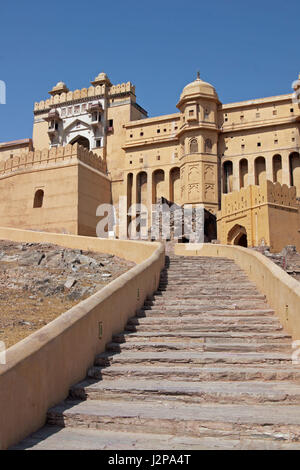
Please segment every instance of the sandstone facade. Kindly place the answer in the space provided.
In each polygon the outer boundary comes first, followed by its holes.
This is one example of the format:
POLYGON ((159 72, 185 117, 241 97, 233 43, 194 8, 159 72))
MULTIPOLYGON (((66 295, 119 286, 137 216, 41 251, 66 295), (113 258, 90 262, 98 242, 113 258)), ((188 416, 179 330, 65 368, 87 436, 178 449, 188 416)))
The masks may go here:
MULTIPOLYGON (((97 204, 109 202, 118 205, 121 198, 126 212, 134 202, 144 205, 148 212, 148 222, 151 224, 151 205, 161 198, 182 206, 187 204, 202 204, 207 211, 216 216, 223 200, 222 194, 238 191, 251 185, 263 185, 266 180, 296 188, 296 196, 300 196, 300 136, 299 137, 300 107, 298 98, 299 80, 294 84, 294 93, 234 103, 221 104, 215 88, 198 77, 184 88, 177 103, 178 113, 148 118, 147 112, 137 104, 134 85, 130 82, 113 85, 105 73, 101 73, 91 83, 91 87, 70 91, 64 82, 60 82, 49 92, 50 98, 34 103, 33 152, 47 152, 55 157, 47 159, 47 166, 42 171, 33 171, 32 165, 23 165, 22 177, 17 169, 15 154, 20 153, 20 159, 24 158, 23 153, 15 147, 12 153, 7 143, 0 146, 0 158, 10 174, 0 175, 0 187, 5 195, 0 210, 6 210, 3 225, 95 235, 97 204), (92 153, 95 157, 79 167, 80 171, 61 168, 61 155, 75 143, 92 153), (36 211, 32 211, 36 190, 43 189, 45 205, 38 214, 44 214, 36 218, 36 211), (21 220, 18 215, 22 195, 23 205, 29 206, 26 219, 21 220), (55 201, 51 218, 47 210, 47 201, 55 201), (49 179, 48 160, 51 160, 53 178, 49 179), (65 201, 65 193, 69 193, 69 201, 65 201)), ((134 212, 129 217, 124 217, 115 230, 116 235, 127 232, 127 226, 135 218, 134 212)), ((290 219, 285 212, 284 221, 290 219)), ((32 155, 28 147, 26 154, 32 155)))

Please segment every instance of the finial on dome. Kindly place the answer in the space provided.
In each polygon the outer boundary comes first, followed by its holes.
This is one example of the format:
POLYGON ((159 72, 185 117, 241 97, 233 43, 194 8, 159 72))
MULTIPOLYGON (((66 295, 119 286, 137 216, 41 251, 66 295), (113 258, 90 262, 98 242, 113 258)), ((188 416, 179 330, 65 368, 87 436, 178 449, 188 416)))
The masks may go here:
POLYGON ((200 80, 200 71, 197 71, 197 80, 200 80))

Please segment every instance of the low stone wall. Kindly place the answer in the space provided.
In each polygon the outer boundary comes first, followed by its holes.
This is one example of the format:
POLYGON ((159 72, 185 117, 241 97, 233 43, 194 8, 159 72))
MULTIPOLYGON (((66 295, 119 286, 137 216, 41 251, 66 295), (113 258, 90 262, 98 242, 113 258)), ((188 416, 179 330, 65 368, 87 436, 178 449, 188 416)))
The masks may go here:
POLYGON ((213 244, 177 244, 174 250, 176 255, 191 256, 200 256, 223 257, 232 259, 246 272, 251 281, 255 283, 259 291, 265 295, 270 306, 274 309, 286 331, 292 335, 293 340, 300 340, 300 283, 288 275, 285 271, 261 254, 253 250, 237 246, 232 246, 213 244))
POLYGON ((14 229, 0 228, 0 238, 22 242, 54 243, 66 247, 114 254, 139 264, 90 297, 69 310, 50 323, 7 350, 6 357, 6 365, 0 365, 0 449, 5 449, 45 424, 47 409, 65 398, 71 385, 85 378, 87 370, 92 365, 96 355, 104 351, 113 334, 120 332, 125 326, 129 317, 134 315, 135 311, 142 306, 146 297, 152 294, 159 284, 160 272, 164 264, 164 246, 158 243, 111 240, 58 234, 35 232, 14 229))

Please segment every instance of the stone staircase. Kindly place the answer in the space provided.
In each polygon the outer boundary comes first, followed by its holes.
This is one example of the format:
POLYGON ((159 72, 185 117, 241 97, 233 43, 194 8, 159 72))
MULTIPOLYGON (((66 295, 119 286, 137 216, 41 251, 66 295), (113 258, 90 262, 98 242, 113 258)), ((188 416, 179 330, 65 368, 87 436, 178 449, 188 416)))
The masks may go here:
POLYGON ((125 331, 114 336, 106 351, 96 357, 94 365, 88 372, 86 380, 73 386, 67 400, 48 411, 48 425, 13 448, 50 449, 300 449, 300 367, 291 364, 291 338, 283 330, 272 309, 267 305, 264 297, 232 261, 220 258, 180 257, 170 255, 162 272, 159 289, 129 321, 125 331))

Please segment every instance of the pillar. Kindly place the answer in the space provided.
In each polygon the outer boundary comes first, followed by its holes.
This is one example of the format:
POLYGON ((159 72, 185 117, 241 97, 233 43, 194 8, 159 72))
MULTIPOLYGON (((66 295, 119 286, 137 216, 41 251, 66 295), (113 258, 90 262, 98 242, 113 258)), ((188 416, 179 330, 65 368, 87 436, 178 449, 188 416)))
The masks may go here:
POLYGON ((286 184, 286 185, 290 186, 290 168, 289 155, 289 151, 285 151, 281 153, 282 161, 282 184, 286 184))

